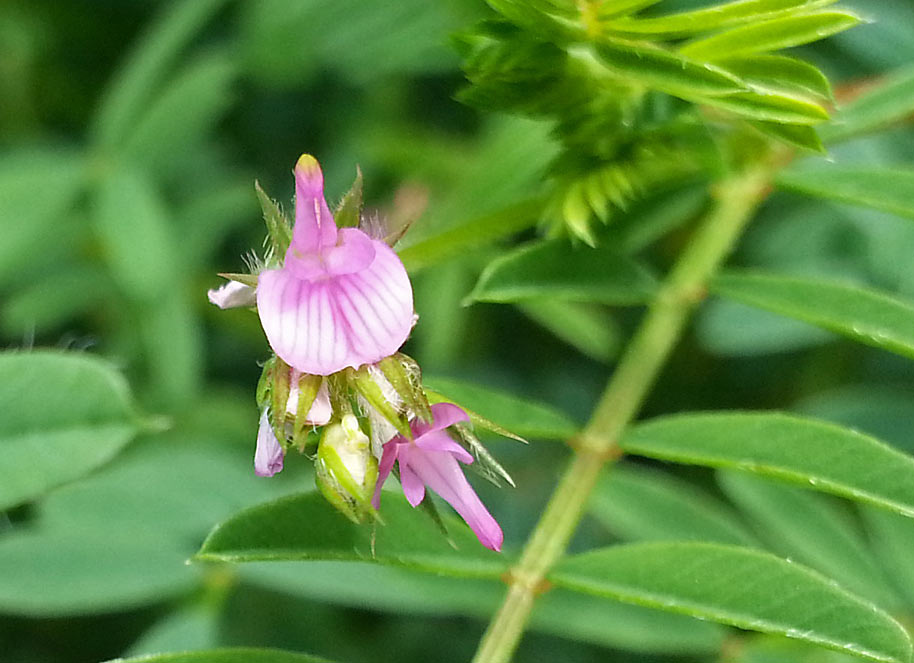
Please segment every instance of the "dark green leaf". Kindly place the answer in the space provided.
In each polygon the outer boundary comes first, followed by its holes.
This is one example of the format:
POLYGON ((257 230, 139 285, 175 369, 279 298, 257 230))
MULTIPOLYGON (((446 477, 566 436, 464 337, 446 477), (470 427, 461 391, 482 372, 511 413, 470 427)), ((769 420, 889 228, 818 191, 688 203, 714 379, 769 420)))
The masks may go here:
POLYGON ((914 459, 874 438, 829 423, 777 413, 703 413, 662 417, 634 427, 621 441, 622 448, 634 454, 683 463, 738 469, 806 485, 819 490, 889 509, 914 518, 914 459))
POLYGON ((612 599, 679 612, 745 629, 783 635, 876 661, 907 663, 911 655, 911 643, 904 629, 883 611, 845 591, 817 573, 763 552, 718 544, 669 542, 633 544, 602 549, 570 557, 559 563, 549 577, 558 586, 612 599))
POLYGON ((424 380, 426 386, 456 403, 464 405, 508 430, 525 437, 547 439, 566 439, 577 432, 578 426, 566 415, 552 406, 522 398, 500 391, 449 378, 428 376, 424 380))
POLYGON ((869 508, 863 508, 862 513, 871 541, 887 572, 895 582, 894 584, 906 599, 909 607, 914 605, 914 557, 911 553, 914 548, 914 522, 907 518, 880 510, 869 508))
POLYGON ((235 648, 231 649, 215 649, 211 650, 161 654, 134 658, 118 659, 108 663, 330 663, 327 659, 319 658, 299 653, 273 649, 235 648))
POLYGON ((195 558, 199 560, 237 562, 271 560, 341 560, 372 561, 450 575, 472 577, 497 577, 506 570, 508 562, 504 557, 485 549, 466 527, 447 517, 448 530, 456 547, 452 547, 432 521, 413 509, 400 497, 390 493, 383 494, 380 512, 385 524, 376 527, 355 525, 341 516, 317 492, 292 496, 247 509, 217 526, 207 538, 195 558))
POLYGON ((105 362, 87 355, 40 351, 0 354, 0 398, 5 412, 0 422, 0 473, 0 510, 38 497, 50 489, 84 475, 112 458, 138 432, 139 420, 133 408, 127 385, 119 374, 105 362))
POLYGON ((874 131, 897 122, 903 121, 914 114, 914 67, 906 67, 891 74, 882 83, 862 94, 859 98, 840 109, 835 115, 832 122, 822 128, 823 139, 827 142, 842 140, 858 135, 874 131))
POLYGON ((757 274, 728 273, 719 276, 711 283, 712 292, 731 299, 813 324, 864 343, 909 357, 914 358, 914 306, 882 294, 856 287, 824 281, 757 274))
POLYGON ((861 165, 828 165, 812 167, 793 168, 783 171, 778 175, 777 182, 781 187, 822 198, 868 207, 914 219, 914 168, 861 165))
POLYGON ((577 301, 597 301, 610 304, 629 305, 647 302, 656 290, 656 280, 645 268, 635 261, 606 246, 595 248, 584 246, 572 246, 565 238, 532 243, 509 252, 495 260, 487 266, 469 297, 470 301, 509 302, 546 297, 555 297, 577 301))
POLYGON ((620 338, 620 332, 617 323, 610 313, 598 305, 554 299, 530 299, 515 304, 525 315, 554 334, 555 336, 586 355, 598 361, 607 362, 617 354, 620 338))
POLYGON ((620 465, 613 468, 595 487, 590 504, 590 512, 610 530, 627 540, 692 540, 751 545, 756 541, 735 514, 722 503, 686 482, 660 472, 636 468, 635 466, 620 465))
POLYGON ((850 11, 827 10, 804 14, 787 16, 741 26, 712 36, 690 42, 681 48, 680 52, 687 57, 705 61, 717 61, 727 57, 773 51, 800 45, 820 40, 853 27, 861 22, 860 17, 850 11))

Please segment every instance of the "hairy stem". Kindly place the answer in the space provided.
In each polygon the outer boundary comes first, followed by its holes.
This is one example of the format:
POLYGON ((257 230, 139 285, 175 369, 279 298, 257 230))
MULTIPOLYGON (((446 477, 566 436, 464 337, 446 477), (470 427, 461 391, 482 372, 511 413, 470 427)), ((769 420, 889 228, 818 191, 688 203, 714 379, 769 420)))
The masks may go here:
POLYGON ((507 596, 487 629, 474 659, 475 663, 503 663, 509 661, 523 633, 538 593, 546 587, 546 574, 564 553, 584 511, 601 469, 622 455, 616 441, 636 415, 671 351, 679 339, 691 312, 704 297, 707 284, 731 250, 768 189, 772 173, 770 167, 758 167, 731 175, 717 184, 715 204, 669 274, 628 346, 587 425, 570 443, 575 453, 526 545, 519 561, 509 574, 507 596))

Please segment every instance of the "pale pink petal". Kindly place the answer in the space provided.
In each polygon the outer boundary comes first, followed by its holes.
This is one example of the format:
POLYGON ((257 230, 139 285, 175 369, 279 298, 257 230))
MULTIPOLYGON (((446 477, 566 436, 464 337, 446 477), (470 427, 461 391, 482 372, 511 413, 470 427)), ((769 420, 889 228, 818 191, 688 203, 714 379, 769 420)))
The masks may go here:
POLYGON ((433 431, 418 438, 415 443, 421 450, 432 452, 445 452, 451 454, 460 461, 467 464, 473 463, 474 459, 472 455, 457 442, 445 431, 433 431))
POLYGON ((283 451, 269 421, 268 413, 265 409, 261 417, 258 432, 254 460, 255 474, 262 477, 271 477, 283 469, 283 451))
POLYGON ((443 402, 432 405, 431 409, 433 420, 431 424, 420 420, 415 422, 412 427, 415 436, 418 437, 434 431, 438 431, 460 422, 469 422, 469 417, 463 409, 452 403, 443 402))
POLYGON ((373 240, 362 231, 356 228, 343 228, 338 231, 338 242, 336 246, 322 248, 321 255, 327 273, 333 275, 342 275, 361 271, 368 267, 373 261, 376 253, 373 240))
POLYGON ((414 454, 422 452, 417 450, 410 444, 403 444, 399 450, 398 455, 400 474, 400 482, 407 500, 411 506, 415 507, 422 502, 425 496, 425 483, 421 477, 415 472, 410 464, 410 459, 414 454))
POLYGON ((328 246, 336 243, 337 235, 337 228, 323 194, 323 176, 317 160, 312 155, 301 155, 294 169, 296 187, 295 206, 295 222, 293 228, 293 236, 289 254, 296 250, 303 255, 317 252, 321 246, 328 246))
MULTIPOLYGON (((322 426, 328 423, 332 414, 332 410, 327 382, 323 379, 306 417, 306 423, 315 426, 322 426)), ((300 394, 298 379, 301 373, 293 368, 290 383, 290 390, 286 408, 289 415, 293 416, 297 415, 298 402, 300 394)))
MULTIPOLYGON (((503 540, 503 534, 501 528, 482 503, 466 479, 456 459, 450 453, 428 452, 415 447, 410 450, 409 464, 420 480, 449 503, 467 523, 484 546, 496 551, 500 551, 503 540)), ((401 459, 401 478, 403 473, 403 463, 401 459)))
POLYGON ((391 472, 398 455, 399 445, 396 441, 397 437, 383 445, 383 450, 378 469, 378 476, 372 502, 375 509, 380 508, 380 498, 382 486, 391 472))
POLYGON ((225 309, 239 307, 250 307, 255 305, 255 289, 252 287, 239 282, 230 280, 217 289, 210 289, 208 292, 208 298, 211 303, 217 306, 221 309, 225 309))

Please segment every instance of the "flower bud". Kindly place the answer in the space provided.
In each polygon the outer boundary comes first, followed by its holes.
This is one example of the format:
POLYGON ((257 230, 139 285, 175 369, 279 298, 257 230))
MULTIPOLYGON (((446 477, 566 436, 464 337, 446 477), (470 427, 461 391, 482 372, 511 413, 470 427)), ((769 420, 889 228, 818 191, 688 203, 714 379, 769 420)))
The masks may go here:
POLYGON ((339 423, 331 424, 324 429, 318 449, 315 466, 317 486, 328 501, 342 513, 355 523, 362 523, 376 516, 371 502, 378 476, 378 462, 371 452, 369 439, 360 428, 357 418, 352 414, 345 414, 339 423))

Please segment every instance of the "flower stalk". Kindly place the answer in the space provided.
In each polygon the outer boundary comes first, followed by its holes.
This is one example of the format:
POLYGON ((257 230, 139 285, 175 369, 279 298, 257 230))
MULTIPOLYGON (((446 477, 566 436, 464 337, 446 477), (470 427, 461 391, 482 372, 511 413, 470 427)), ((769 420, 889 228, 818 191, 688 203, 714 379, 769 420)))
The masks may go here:
POLYGON ((614 462, 623 454, 617 442, 635 416, 680 337, 692 311, 704 297, 708 283, 729 254, 769 188, 774 167, 765 163, 733 174, 720 181, 714 191, 716 201, 652 302, 643 321, 633 337, 585 428, 569 442, 575 453, 527 543, 518 564, 509 572, 507 596, 484 634, 474 659, 475 663, 505 663, 510 660, 528 621, 537 595, 546 585, 546 575, 563 554, 584 512, 593 488, 603 467, 614 462))

